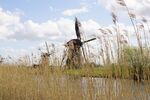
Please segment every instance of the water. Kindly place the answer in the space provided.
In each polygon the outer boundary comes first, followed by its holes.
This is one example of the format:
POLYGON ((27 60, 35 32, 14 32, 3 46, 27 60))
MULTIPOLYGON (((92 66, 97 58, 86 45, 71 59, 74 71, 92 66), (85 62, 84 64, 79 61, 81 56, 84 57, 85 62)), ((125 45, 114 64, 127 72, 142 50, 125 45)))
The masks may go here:
POLYGON ((60 99, 63 100, 85 100, 150 100, 150 81, 147 81, 139 83, 132 80, 124 79, 114 79, 100 78, 84 77, 80 77, 62 76, 54 76, 50 78, 50 83, 49 87, 53 89, 50 91, 55 91, 56 95, 60 95, 65 99, 60 99))
POLYGON ((92 87, 91 93, 92 97, 92 100, 97 100, 99 98, 103 98, 109 100, 149 100, 150 98, 150 84, 149 86, 148 82, 137 83, 137 82, 130 80, 124 80, 116 79, 118 80, 113 79, 97 78, 82 78, 81 80, 81 84, 84 94, 83 92, 84 96, 84 99, 87 100, 88 100, 87 96, 88 92, 87 92, 89 87, 92 87), (92 86, 89 86, 90 85, 92 86))

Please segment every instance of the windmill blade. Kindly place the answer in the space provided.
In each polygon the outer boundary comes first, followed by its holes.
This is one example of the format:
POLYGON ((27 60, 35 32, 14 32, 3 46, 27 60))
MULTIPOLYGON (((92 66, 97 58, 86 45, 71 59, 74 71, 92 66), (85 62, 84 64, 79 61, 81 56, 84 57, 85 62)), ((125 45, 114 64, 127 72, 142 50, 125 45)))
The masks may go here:
POLYGON ((85 62, 87 62, 86 56, 85 53, 83 46, 81 47, 82 49, 82 51, 85 62))
POLYGON ((82 42, 83 44, 94 40, 97 38, 93 38, 82 42))
POLYGON ((78 20, 76 16, 75 19, 75 28, 77 39, 81 40, 81 34, 79 26, 80 28, 81 26, 81 24, 78 20))
POLYGON ((60 69, 62 67, 63 63, 64 60, 67 54, 66 55, 67 49, 65 49, 64 52, 60 65, 60 69))
POLYGON ((47 42, 45 42, 47 53, 50 54, 47 42))
MULTIPOLYGON (((93 38, 82 42, 82 44, 95 40, 97 38, 93 38)), ((82 47, 83 56, 85 60, 85 62, 87 62, 87 61, 85 53, 83 46, 82 47)))

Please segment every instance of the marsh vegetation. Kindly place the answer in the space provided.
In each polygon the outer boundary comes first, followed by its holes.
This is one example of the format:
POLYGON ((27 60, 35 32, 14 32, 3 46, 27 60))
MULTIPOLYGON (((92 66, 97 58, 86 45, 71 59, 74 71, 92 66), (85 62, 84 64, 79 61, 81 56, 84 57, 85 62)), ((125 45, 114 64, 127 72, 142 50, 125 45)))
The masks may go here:
POLYGON ((7 65, 0 67, 0 99, 3 100, 78 100, 101 100, 99 99, 107 100, 111 100, 109 99, 116 100, 121 100, 119 99, 126 100, 148 100, 150 97, 150 81, 145 81, 138 83, 132 80, 126 79, 122 79, 102 78, 87 77, 73 76, 65 75, 58 70, 56 70, 53 73, 49 70, 45 70, 44 72, 40 72, 42 71, 38 69, 33 69, 25 67, 18 67, 7 65))
POLYGON ((134 46, 130 43, 129 34, 130 30, 120 28, 119 21, 119 16, 116 15, 115 12, 111 12, 112 17, 113 25, 110 29, 107 27, 103 27, 99 29, 100 34, 97 35, 97 42, 96 44, 98 48, 94 49, 94 53, 92 52, 91 48, 87 43, 84 47, 85 51, 86 59, 81 61, 82 62, 81 67, 77 69, 73 66, 69 69, 65 69, 61 61, 63 57, 57 54, 56 48, 54 44, 52 46, 52 55, 50 52, 46 53, 42 53, 38 64, 34 64, 35 57, 33 55, 24 57, 19 59, 18 61, 14 61, 11 57, 6 58, 0 57, 0 100, 149 100, 150 98, 150 47, 149 43, 150 31, 147 19, 143 17, 140 19, 136 18, 136 15, 130 11, 124 0, 116 0, 121 6, 125 8, 129 17, 133 30, 133 35, 136 40, 136 46, 134 46), (7 62, 11 60, 13 63, 7 62))

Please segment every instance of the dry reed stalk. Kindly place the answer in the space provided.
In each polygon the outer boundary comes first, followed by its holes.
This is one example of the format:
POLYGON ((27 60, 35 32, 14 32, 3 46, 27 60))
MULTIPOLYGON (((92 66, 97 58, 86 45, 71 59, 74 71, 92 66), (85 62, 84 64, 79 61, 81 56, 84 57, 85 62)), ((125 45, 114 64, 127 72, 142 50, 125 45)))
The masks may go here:
POLYGON ((120 31, 119 26, 117 23, 118 23, 118 19, 117 15, 113 12, 111 13, 113 22, 115 26, 115 30, 117 39, 117 60, 118 64, 120 61, 118 60, 122 59, 119 57, 121 56, 120 51, 121 51, 120 48, 121 50, 120 46, 121 48, 120 44, 120 33, 119 29, 120 31))
POLYGON ((117 0, 117 3, 126 8, 128 15, 130 19, 132 25, 134 29, 134 31, 136 35, 138 44, 141 51, 141 54, 143 54, 142 44, 140 40, 139 33, 137 32, 139 32, 137 27, 136 26, 134 22, 134 19, 136 19, 136 15, 130 12, 130 11, 125 1, 123 0, 117 0))
POLYGON ((100 48, 99 52, 102 58, 103 64, 106 65, 105 56, 103 45, 104 44, 102 39, 104 39, 102 37, 98 37, 99 41, 101 45, 100 44, 100 48))

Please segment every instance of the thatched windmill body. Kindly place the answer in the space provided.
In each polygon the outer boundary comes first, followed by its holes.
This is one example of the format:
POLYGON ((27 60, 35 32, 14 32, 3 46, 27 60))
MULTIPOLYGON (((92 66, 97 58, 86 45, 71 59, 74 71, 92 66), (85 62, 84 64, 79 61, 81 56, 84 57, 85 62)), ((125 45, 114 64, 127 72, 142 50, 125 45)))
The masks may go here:
MULTIPOLYGON (((83 61, 82 58, 86 59, 85 56, 83 45, 83 44, 96 39, 97 38, 93 38, 86 41, 81 41, 81 33, 80 29, 81 27, 81 23, 77 20, 79 19, 75 18, 75 29, 77 38, 76 39, 72 39, 65 44, 66 49, 65 54, 66 57, 65 66, 67 69, 75 69, 80 68, 81 65, 83 61), (83 55, 85 57, 82 57, 82 53, 83 55), (82 52, 81 50, 82 48, 82 52)), ((62 61, 63 61, 65 57, 64 57, 62 61)))

